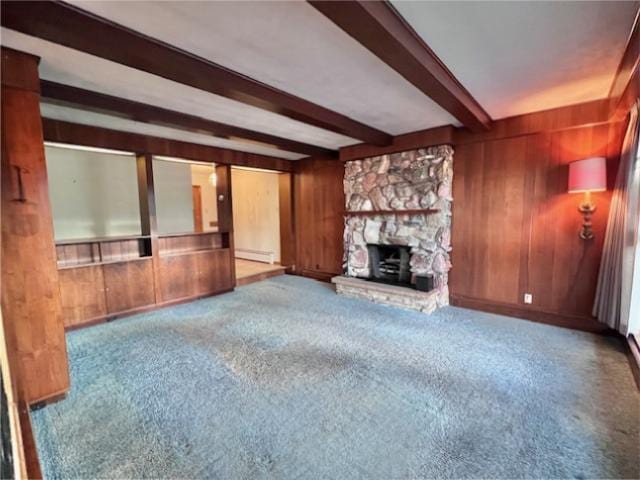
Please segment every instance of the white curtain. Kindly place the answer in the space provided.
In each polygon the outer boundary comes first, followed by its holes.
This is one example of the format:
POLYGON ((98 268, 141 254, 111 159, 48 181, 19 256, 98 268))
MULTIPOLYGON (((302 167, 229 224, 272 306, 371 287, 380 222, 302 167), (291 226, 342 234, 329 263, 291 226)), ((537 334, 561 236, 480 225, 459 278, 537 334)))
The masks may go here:
POLYGON ((640 112, 640 100, 631 108, 630 117, 622 148, 621 157, 610 209, 593 310, 593 314, 602 322, 626 336, 631 331, 638 331, 637 318, 631 318, 632 289, 638 239, 638 226, 640 222, 640 162, 638 158, 638 136, 639 128, 638 119, 640 112))

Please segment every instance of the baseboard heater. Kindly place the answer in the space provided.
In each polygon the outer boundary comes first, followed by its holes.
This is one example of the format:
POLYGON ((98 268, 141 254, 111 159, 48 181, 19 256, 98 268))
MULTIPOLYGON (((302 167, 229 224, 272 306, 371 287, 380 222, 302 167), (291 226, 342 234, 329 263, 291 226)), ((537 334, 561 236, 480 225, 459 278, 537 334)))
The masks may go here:
POLYGON ((235 257, 243 259, 257 261, 271 264, 275 264, 275 252, 271 251, 265 251, 255 250, 243 249, 235 248, 235 257))

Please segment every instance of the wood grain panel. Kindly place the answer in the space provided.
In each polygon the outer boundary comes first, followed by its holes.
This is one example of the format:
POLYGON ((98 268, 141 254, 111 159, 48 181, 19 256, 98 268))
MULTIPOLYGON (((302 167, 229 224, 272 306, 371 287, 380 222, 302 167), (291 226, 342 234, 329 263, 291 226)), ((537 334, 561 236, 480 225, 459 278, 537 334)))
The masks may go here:
POLYGON ((59 271, 60 290, 63 318, 65 327, 75 326, 106 315, 107 311, 104 279, 102 266, 88 266, 84 267, 65 269, 59 271))
POLYGON ((213 249, 222 248, 226 241, 227 233, 214 233, 189 234, 179 235, 163 235, 158 238, 158 250, 161 255, 167 255, 213 249))
MULTIPOLYGON (((557 324, 593 331, 595 327, 591 312, 614 178, 617 168, 623 129, 622 123, 597 123, 500 139, 469 141, 456 147, 454 157, 452 267, 450 278, 450 293, 458 304, 502 312, 513 311, 519 316, 549 323, 555 316, 557 324), (578 235, 582 221, 577 209, 582 196, 567 194, 568 162, 595 155, 608 157, 609 191, 593 195, 598 208, 593 218, 595 240, 583 242, 578 235), (523 304, 524 293, 533 293, 533 305, 523 304)), ((543 124, 552 125, 554 120, 546 120, 543 124)))
POLYGON ((196 259, 193 254, 179 255, 159 258, 160 276, 160 285, 161 289, 160 300, 162 302, 195 296, 198 292, 197 265, 196 259))
POLYGON ((454 157, 454 195, 453 234, 456 241, 452 250, 451 291, 460 292, 463 285, 465 295, 504 302, 517 302, 519 272, 517 268, 520 262, 521 242, 520 229, 523 219, 525 175, 526 167, 525 156, 527 142, 525 137, 457 147, 454 157))
POLYGON ((598 100, 536 112, 495 120, 490 130, 480 133, 475 133, 463 128, 455 130, 454 137, 454 144, 459 145, 471 142, 479 142, 560 130, 588 125, 608 122, 610 114, 609 101, 607 98, 598 100))
POLYGON ((143 259, 145 260, 116 263, 103 266, 107 308, 108 313, 115 313, 122 312, 155 303, 153 271, 152 267, 152 263, 150 259, 143 259))
POLYGON ((296 247, 297 252, 296 273, 325 280, 342 273, 343 237, 345 204, 343 186, 344 166, 337 162, 328 162, 323 159, 306 159, 299 162, 294 184, 296 247))
POLYGON ((223 292, 233 288, 233 284, 230 270, 232 263, 229 249, 223 249, 206 252, 202 252, 195 255, 198 279, 196 293, 200 295, 223 292))
POLYGON ((622 130, 613 124, 553 133, 537 139, 549 148, 547 156, 537 163, 532 173, 535 177, 534 209, 531 220, 531 250, 529 266, 528 288, 534 293, 535 305, 543 310, 589 317, 591 312, 611 197, 611 191, 593 194, 597 209, 592 219, 595 238, 590 241, 583 241, 577 236, 581 226, 581 217, 576 210, 583 196, 567 194, 568 163, 593 155, 609 157, 608 172, 610 185, 617 169, 618 152, 621 141, 618 134, 622 130))
POLYGON ((6 333, 15 349, 8 357, 17 364, 11 366, 17 373, 19 399, 31 403, 65 393, 69 387, 66 346, 60 300, 53 231, 49 199, 38 93, 31 90, 37 79, 37 58, 32 56, 2 49, 2 93, 1 223, 2 256, 1 277, 2 282, 1 303, 6 333))
POLYGON ((608 123, 610 115, 610 107, 608 98, 589 102, 495 120, 490 130, 479 133, 474 133, 464 128, 456 128, 452 126, 439 127, 418 131, 396 136, 390 145, 382 147, 366 144, 358 144, 340 148, 340 161, 347 161, 427 147, 446 144, 459 146, 468 143, 482 142, 584 126, 585 125, 608 123))

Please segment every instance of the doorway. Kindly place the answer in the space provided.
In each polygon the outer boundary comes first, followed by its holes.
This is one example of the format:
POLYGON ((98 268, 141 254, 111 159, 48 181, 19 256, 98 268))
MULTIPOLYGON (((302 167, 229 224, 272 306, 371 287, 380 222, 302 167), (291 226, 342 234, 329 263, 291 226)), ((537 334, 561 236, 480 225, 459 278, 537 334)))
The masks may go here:
POLYGON ((281 217, 287 209, 281 212, 281 203, 290 201, 290 197, 281 198, 281 183, 284 175, 290 180, 290 175, 272 171, 233 166, 231 177, 232 182, 234 235, 237 285, 242 285, 285 273, 287 265, 283 259, 281 227, 286 226, 286 220, 281 222, 281 217))

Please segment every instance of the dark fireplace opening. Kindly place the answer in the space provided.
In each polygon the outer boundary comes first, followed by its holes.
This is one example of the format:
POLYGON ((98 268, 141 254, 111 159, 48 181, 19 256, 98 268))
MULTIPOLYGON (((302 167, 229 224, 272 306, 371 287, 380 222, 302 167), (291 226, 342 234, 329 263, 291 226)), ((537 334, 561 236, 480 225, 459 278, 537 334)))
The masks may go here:
POLYGON ((412 287, 411 281, 410 260, 410 251, 408 246, 402 246, 367 244, 370 267, 370 275, 369 280, 396 285, 407 286, 412 287))

